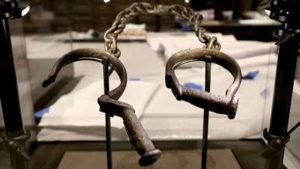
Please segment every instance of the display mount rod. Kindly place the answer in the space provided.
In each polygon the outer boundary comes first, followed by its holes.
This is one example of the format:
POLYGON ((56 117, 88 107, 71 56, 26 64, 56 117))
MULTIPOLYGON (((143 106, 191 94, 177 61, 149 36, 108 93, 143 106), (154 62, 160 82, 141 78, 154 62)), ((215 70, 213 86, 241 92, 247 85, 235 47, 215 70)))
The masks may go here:
MULTIPOLYGON (((207 167, 207 159, 208 141, 208 137, 209 119, 209 111, 208 109, 204 109, 203 127, 203 131, 202 146, 202 154, 201 169, 206 169, 207 167)), ((210 92, 211 84, 211 62, 205 62, 205 90, 206 92, 210 92)))
POLYGON ((25 131, 23 126, 18 90, 16 72, 14 61, 9 22, 10 19, 19 18, 25 15, 29 10, 29 6, 21 6, 15 1, 1 1, 0 6, 0 20, 1 18, 0 27, 0 51, 1 55, 0 60, 0 75, 1 79, 0 88, 0 97, 3 116, 5 128, 5 133, 1 134, 0 137, 4 142, 10 154, 11 163, 12 169, 28 169, 28 162, 29 156, 25 148, 25 141, 30 137, 25 131))
MULTIPOLYGON (((112 159, 112 149, 111 132, 111 122, 110 115, 106 113, 105 112, 105 116, 106 132, 106 143, 107 161, 107 169, 111 169, 113 168, 112 159)), ((103 63, 103 67, 104 85, 104 92, 107 96, 109 93, 109 75, 110 77, 109 68, 109 64, 110 64, 108 60, 105 60, 103 63)))
POLYGON ((287 135, 292 97, 293 93, 293 89, 297 59, 299 55, 300 39, 299 32, 300 34, 300 28, 299 17, 300 13, 298 8, 300 4, 299 0, 271 0, 269 6, 269 10, 271 11, 270 18, 274 19, 282 23, 282 27, 275 32, 275 34, 279 40, 276 44, 279 46, 279 50, 275 84, 271 117, 270 128, 267 130, 265 130, 264 136, 268 141, 268 151, 270 152, 267 158, 265 169, 283 169, 283 161, 285 145, 289 139, 289 135, 287 135))

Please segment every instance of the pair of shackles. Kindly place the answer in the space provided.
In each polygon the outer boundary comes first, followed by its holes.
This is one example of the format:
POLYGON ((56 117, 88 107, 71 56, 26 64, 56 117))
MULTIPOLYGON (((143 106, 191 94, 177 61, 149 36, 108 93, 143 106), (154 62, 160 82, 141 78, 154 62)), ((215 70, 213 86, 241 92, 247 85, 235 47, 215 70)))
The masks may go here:
POLYGON ((195 14, 192 9, 179 5, 154 5, 142 2, 143 3, 134 3, 129 7, 120 12, 117 16, 111 28, 106 31, 104 36, 105 42, 105 51, 94 49, 80 49, 74 50, 66 54, 56 62, 47 79, 43 84, 43 88, 54 82, 58 74, 63 67, 74 62, 86 60, 99 62, 104 64, 104 62, 109 63, 110 68, 118 74, 121 82, 117 87, 97 99, 100 106, 101 111, 107 113, 111 116, 118 116, 122 118, 124 122, 125 128, 132 144, 136 149, 138 153, 141 157, 138 163, 142 166, 146 166, 152 164, 158 160, 162 152, 154 146, 147 133, 136 116, 133 107, 126 103, 118 101, 124 92, 127 84, 127 73, 123 64, 118 58, 121 54, 116 42, 118 35, 125 29, 127 21, 140 14, 154 14, 159 15, 169 13, 187 20, 195 28, 196 34, 200 41, 207 44, 207 49, 190 49, 181 51, 172 56, 168 61, 166 65, 166 86, 172 89, 173 93, 178 100, 184 100, 196 106, 210 110, 222 114, 226 114, 231 119, 235 117, 238 101, 236 94, 241 82, 241 71, 239 66, 234 59, 223 53, 218 51, 220 45, 215 38, 207 35, 200 26, 201 21, 203 17, 199 14, 195 14), (194 61, 209 61, 220 65, 230 71, 234 78, 234 81, 228 89, 225 97, 219 96, 213 94, 186 88, 179 83, 174 71, 179 66, 188 62, 194 61))

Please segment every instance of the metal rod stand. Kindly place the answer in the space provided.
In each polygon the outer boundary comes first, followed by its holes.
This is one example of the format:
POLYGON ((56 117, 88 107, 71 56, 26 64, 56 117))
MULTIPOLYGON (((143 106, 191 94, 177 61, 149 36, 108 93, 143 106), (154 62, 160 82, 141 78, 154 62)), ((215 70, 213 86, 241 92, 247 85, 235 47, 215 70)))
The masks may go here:
POLYGON ((13 169, 28 169, 28 163, 26 159, 21 155, 26 153, 24 147, 24 140, 17 140, 17 138, 25 136, 25 131, 23 127, 18 91, 16 74, 12 49, 11 38, 9 28, 9 22, 7 18, 1 19, 0 28, 0 51, 1 55, 0 60, 0 75, 1 79, 0 88, 0 95, 6 133, 4 140, 7 143, 12 143, 7 145, 8 149, 10 153, 11 163, 13 169), (20 149, 22 151, 17 151, 20 149))
MULTIPOLYGON (((111 134, 111 122, 110 115, 106 113, 105 112, 105 116, 106 132, 106 142, 107 160, 107 169, 111 169, 113 168, 112 161, 112 151, 111 134)), ((107 94, 109 93, 109 75, 110 77, 109 68, 109 64, 110 64, 108 60, 105 60, 103 63, 103 69, 104 89, 104 93, 107 94)))
MULTIPOLYGON (((296 39, 292 39, 282 44, 281 44, 278 57, 278 61, 276 77, 274 93, 273 104, 272 109, 271 122, 269 132, 269 134, 280 137, 286 135, 288 126, 290 112, 291 100, 292 98, 294 81, 299 45, 296 39)), ((282 169, 282 163, 284 155, 284 146, 279 152, 267 159, 266 169, 282 169)))
MULTIPOLYGON (((272 138, 268 140, 268 150, 275 150, 275 152, 267 158, 265 169, 283 169, 283 161, 285 145, 288 141, 289 136, 287 131, 288 127, 290 112, 291 102, 293 93, 293 89, 297 60, 297 56, 299 56, 300 50, 300 38, 299 34, 300 30, 299 17, 299 9, 300 1, 296 0, 271 0, 269 6, 271 12, 270 17, 278 21, 282 24, 281 28, 274 32, 276 36, 277 36, 279 40, 277 44, 279 45, 279 50, 277 68, 275 83, 273 102, 270 127, 266 134, 269 138, 272 138)), ((295 130, 293 128, 291 131, 295 130)))
MULTIPOLYGON (((209 110, 205 109, 204 108, 203 126, 203 130, 202 147, 202 158, 201 169, 206 169, 207 167, 207 157, 208 141, 208 137, 209 119, 209 110)), ((205 65, 205 90, 206 92, 210 92, 211 82, 211 62, 206 62, 205 65)))

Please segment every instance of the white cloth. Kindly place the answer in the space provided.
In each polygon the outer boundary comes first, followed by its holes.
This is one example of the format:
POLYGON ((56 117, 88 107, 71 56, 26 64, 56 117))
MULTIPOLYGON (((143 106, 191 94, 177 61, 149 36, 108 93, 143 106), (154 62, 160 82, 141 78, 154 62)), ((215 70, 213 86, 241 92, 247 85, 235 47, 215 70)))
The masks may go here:
MULTIPOLYGON (((103 82, 95 82, 87 86, 62 97, 54 104, 50 107, 50 111, 43 116, 40 123, 39 122, 39 127, 44 127, 38 136, 38 140, 40 141, 52 139, 57 140, 62 140, 70 138, 70 136, 66 134, 64 138, 60 138, 61 133, 64 133, 64 131, 73 131, 78 134, 77 140, 80 136, 86 136, 88 138, 93 136, 93 132, 89 133, 88 131, 99 131, 99 133, 103 133, 99 127, 103 128, 105 125, 105 114, 100 112, 99 111, 99 106, 97 103, 97 98, 103 93, 103 89, 100 87, 103 82), (81 127, 87 130, 83 133, 79 132, 78 127, 81 127), (57 129, 62 130, 56 133, 57 129)), ((159 84, 153 82, 133 81, 128 81, 127 87, 123 95, 119 100, 131 104, 135 108, 135 112, 138 118, 140 118, 143 112, 145 107, 148 103, 159 84)), ((120 129, 124 128, 123 121, 120 117, 112 117, 111 120, 111 124, 114 129, 120 129)), ((120 83, 115 80, 111 80, 111 88, 112 88, 120 83)))
MULTIPOLYGON (((273 60, 275 63, 276 57, 273 53, 273 55, 267 55, 250 58, 247 58, 248 62, 243 61, 242 73, 246 74, 251 71, 259 71, 258 76, 253 80, 243 80, 238 93, 240 99, 236 119, 230 120, 226 116, 210 112, 209 139, 237 139, 253 137, 259 137, 263 129, 267 125, 264 121, 269 121, 268 117, 269 117, 271 111, 270 106, 274 83, 274 76, 269 76, 269 74, 275 74, 276 66, 275 64, 269 64, 269 60, 273 60), (258 60, 261 66, 256 66, 256 60, 258 60)), ((177 139, 184 139, 191 138, 198 139, 202 137, 203 110, 183 101, 177 101, 169 89, 162 86, 157 93, 148 107, 142 120, 144 126, 148 131, 150 135, 154 138, 166 139, 170 138, 177 139), (168 136, 167 136, 162 133, 168 133, 168 136)), ((232 81, 232 77, 228 76, 229 72, 219 67, 213 67, 212 74, 212 88, 210 92, 225 96, 225 91, 229 86, 232 81)), ((182 83, 188 80, 198 84, 204 84, 204 69, 199 69, 197 73, 195 68, 188 73, 190 76, 185 78, 181 77, 179 78, 182 83), (198 80, 203 76, 203 80, 198 80)))
MULTIPOLYGON (((184 49, 195 48, 200 48, 204 45, 200 43, 198 39, 194 33, 159 33, 157 34, 148 34, 147 41, 150 47, 155 51, 164 55, 168 59, 174 54, 184 49)), ((272 41, 271 43, 255 41, 239 41, 235 39, 233 35, 210 34, 212 36, 216 36, 222 46, 222 51, 233 57, 237 59, 240 58, 249 57, 266 54, 273 53, 277 50, 276 46, 272 41)))
MULTIPOLYGON (((164 79, 164 64, 156 56, 145 44, 137 43, 132 43, 128 44, 120 44, 123 55, 121 59, 128 70, 128 75, 139 78, 156 82, 128 82, 128 86, 121 101, 125 101, 133 105, 146 130, 149 134, 151 138, 162 140, 183 139, 198 139, 202 137, 202 110, 182 101, 180 102, 176 101, 170 90, 165 88, 164 79), (135 64, 143 62, 148 64, 135 64)), ((215 34, 219 39, 223 46, 222 51, 234 54, 242 68, 243 74, 252 71, 260 70, 255 80, 244 80, 238 94, 241 97, 236 119, 230 120, 225 116, 211 113, 209 132, 209 139, 236 139, 253 137, 261 134, 262 130, 269 122, 271 104, 276 65, 276 56, 268 53, 277 48, 269 43, 242 41, 238 41, 232 36, 224 36, 220 34, 215 34), (265 98, 260 94, 265 91, 267 93, 265 98), (267 55, 258 55, 258 53, 264 53, 267 55), (225 46, 229 46, 227 50, 225 46)), ((79 84, 75 91, 68 96, 65 96, 50 108, 50 113, 45 115, 40 124, 42 129, 38 135, 38 141, 73 141, 96 140, 105 140, 104 125, 104 114, 98 111, 99 107, 97 103, 97 98, 104 92, 101 88, 102 82, 90 84, 92 85, 79 84)), ((232 81, 231 75, 225 70, 213 65, 212 74, 212 92, 217 94, 224 95, 226 89, 232 81)), ((180 82, 191 82, 204 85, 204 70, 198 67, 191 69, 181 70, 177 71, 180 82)), ((182 49, 197 47, 202 47, 193 33, 189 35, 181 34, 177 35, 179 40, 178 46, 173 47, 174 53, 182 49), (189 38, 189 36, 195 40, 180 41, 189 38)), ((126 133, 123 128, 122 120, 115 116, 112 120, 112 136, 113 140, 124 140, 128 139, 126 133)), ((153 43, 149 42, 151 38, 151 34, 148 38, 149 45, 153 47, 158 44, 157 51, 161 44, 159 39, 165 40, 164 32, 154 36, 153 43)), ((91 44, 79 44, 74 44, 75 48, 84 47, 91 47, 91 44)), ((97 77, 93 69, 90 73, 95 76, 88 76, 93 81, 97 77)), ((84 63, 79 72, 84 70, 89 71, 84 63)), ((118 85, 118 81, 112 81, 111 85, 118 85)))

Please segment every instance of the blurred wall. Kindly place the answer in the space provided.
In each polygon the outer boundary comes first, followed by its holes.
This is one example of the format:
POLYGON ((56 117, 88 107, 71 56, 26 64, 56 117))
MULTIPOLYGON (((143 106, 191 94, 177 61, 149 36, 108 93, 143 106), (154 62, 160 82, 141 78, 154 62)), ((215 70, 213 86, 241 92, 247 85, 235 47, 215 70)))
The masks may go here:
MULTIPOLYGON (((111 25, 117 14, 122 10, 129 6, 133 3, 138 1, 154 3, 169 4, 174 4, 189 5, 183 0, 171 0, 173 1, 165 0, 112 0, 108 3, 104 3, 103 0, 31 0, 31 11, 29 15, 24 20, 26 32, 30 33, 41 32, 65 32, 70 30, 79 31, 86 31, 89 29, 94 29, 100 31, 104 31, 108 29, 111 25)), ((157 23, 160 23, 159 28, 161 30, 165 30, 174 29, 175 27, 174 21, 175 21, 174 17, 170 15, 160 17, 154 16, 146 16, 142 15, 132 20, 132 22, 137 23, 147 23, 147 30, 153 31, 157 30, 157 23)))

